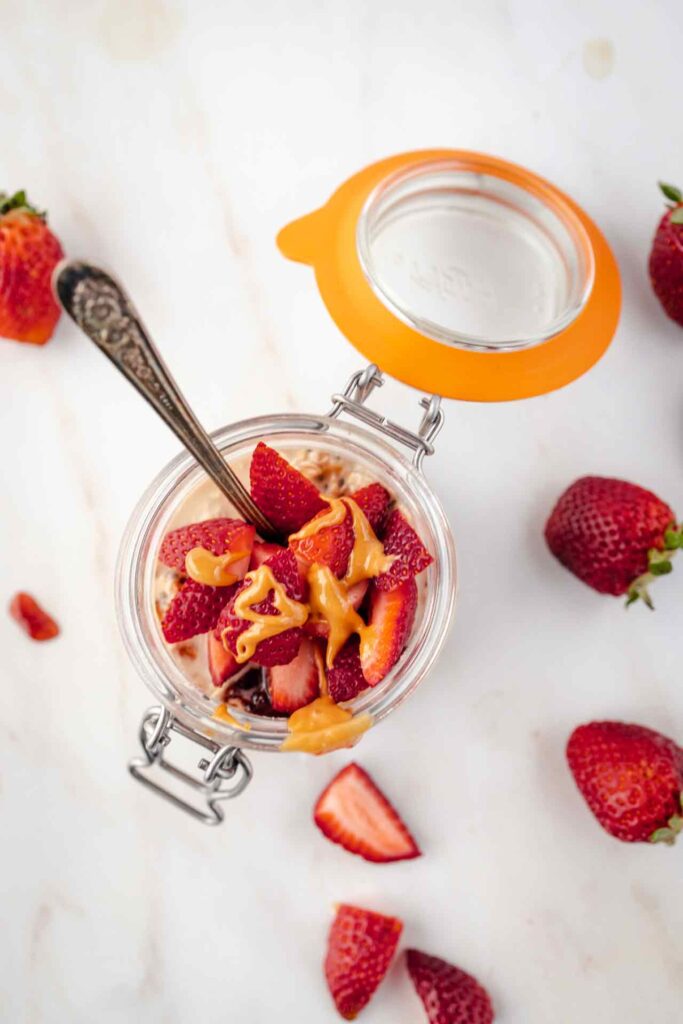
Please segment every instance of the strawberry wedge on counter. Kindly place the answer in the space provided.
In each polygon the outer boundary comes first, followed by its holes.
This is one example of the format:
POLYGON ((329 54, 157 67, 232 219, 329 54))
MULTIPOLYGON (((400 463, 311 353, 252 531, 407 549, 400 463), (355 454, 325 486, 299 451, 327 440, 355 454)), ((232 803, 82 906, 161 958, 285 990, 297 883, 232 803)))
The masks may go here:
MULTIPOLYGON (((160 602, 162 632, 168 644, 179 644, 206 635, 197 670, 206 672, 218 697, 257 714, 291 716, 309 706, 332 708, 338 719, 351 713, 335 707, 383 681, 404 652, 413 626, 418 600, 415 576, 429 566, 433 559, 402 512, 392 506, 392 495, 378 482, 329 498, 273 448, 260 441, 252 455, 249 475, 252 498, 281 534, 281 543, 263 542, 252 525, 236 518, 218 517, 176 528, 163 537, 158 556, 165 591, 160 602), (250 667, 261 681, 260 696, 252 692, 245 704, 243 678, 250 667)), ((416 856, 407 845, 401 856, 416 856)))
POLYGON ((429 1024, 491 1024, 494 1020, 494 1010, 489 995, 474 977, 448 962, 415 949, 407 949, 406 954, 406 967, 416 991, 424 1006, 429 1024))
POLYGON ((328 936, 328 944, 324 967, 327 984, 339 1014, 346 1020, 353 1020, 368 1003, 384 978, 393 960, 403 927, 402 922, 398 919, 355 906, 342 904, 338 908, 328 936))
POLYGON ((324 835, 350 852, 375 863, 386 863, 419 857, 421 853, 414 839, 396 811, 366 772, 357 763, 352 763, 338 773, 319 798, 314 809, 314 821, 324 835))
POLYGON ((39 604, 30 594, 20 592, 15 595, 10 604, 9 610, 12 617, 24 630, 30 638, 36 641, 44 641, 52 639, 59 635, 59 627, 55 621, 39 604))

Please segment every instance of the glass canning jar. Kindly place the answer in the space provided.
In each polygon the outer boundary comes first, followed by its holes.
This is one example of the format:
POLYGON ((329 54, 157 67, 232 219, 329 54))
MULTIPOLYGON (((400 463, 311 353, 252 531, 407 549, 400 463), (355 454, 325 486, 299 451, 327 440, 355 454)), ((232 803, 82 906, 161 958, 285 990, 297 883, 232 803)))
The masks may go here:
MULTIPOLYGON (((159 545, 182 504, 206 476, 189 454, 181 454, 164 468, 140 499, 124 534, 117 567, 117 611, 124 642, 134 666, 161 706, 148 710, 139 732, 144 756, 130 763, 133 775, 208 824, 222 819, 219 801, 242 790, 252 772, 244 751, 278 751, 288 734, 287 719, 270 718, 230 708, 239 726, 213 717, 218 702, 198 689, 171 654, 162 634, 155 606, 155 578, 159 545), (165 760, 165 750, 174 731, 194 740, 215 756, 199 763, 205 774, 200 780, 165 760), (207 809, 199 809, 152 779, 151 767, 167 768, 180 783, 187 783, 207 798, 207 809), (224 787, 242 769, 236 785, 224 787)), ((383 380, 375 367, 354 375, 343 395, 336 396, 333 411, 326 416, 288 414, 254 418, 229 425, 211 435, 227 461, 237 466, 246 462, 257 442, 263 440, 285 454, 304 449, 329 453, 386 487, 406 513, 435 560, 418 578, 419 596, 415 622, 403 656, 381 683, 344 705, 355 715, 370 714, 374 726, 401 704, 428 674, 446 638, 454 609, 456 578, 454 545, 444 510, 422 471, 422 458, 433 450, 431 443, 444 417, 437 398, 423 399, 424 416, 421 431, 415 434, 384 419, 364 404, 369 392, 383 380), (412 459, 385 438, 386 434, 413 450, 412 459), (343 411, 365 421, 365 427, 338 418, 343 411)))

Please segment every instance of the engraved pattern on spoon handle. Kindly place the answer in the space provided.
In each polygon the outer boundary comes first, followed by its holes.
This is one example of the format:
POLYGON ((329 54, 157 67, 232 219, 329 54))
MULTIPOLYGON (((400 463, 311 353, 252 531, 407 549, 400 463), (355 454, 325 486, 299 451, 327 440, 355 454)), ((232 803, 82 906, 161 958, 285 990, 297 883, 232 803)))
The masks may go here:
POLYGON ((78 326, 114 364, 154 408, 242 515, 253 523, 265 539, 276 538, 276 532, 222 456, 191 410, 156 349, 130 299, 122 288, 110 275, 98 268, 78 261, 68 261, 57 266, 54 279, 54 289, 62 306, 78 326))

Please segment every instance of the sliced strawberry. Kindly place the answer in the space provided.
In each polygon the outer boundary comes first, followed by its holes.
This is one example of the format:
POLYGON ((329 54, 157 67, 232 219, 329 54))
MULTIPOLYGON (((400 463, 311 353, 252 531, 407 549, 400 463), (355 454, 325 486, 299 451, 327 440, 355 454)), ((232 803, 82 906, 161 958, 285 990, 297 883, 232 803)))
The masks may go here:
POLYGON ((366 772, 357 764, 351 763, 336 775, 317 801, 314 811, 314 821, 327 838, 369 861, 385 863, 419 857, 421 853, 414 839, 396 811, 366 772))
POLYGON ((306 637, 302 640, 296 657, 286 665, 280 665, 270 668, 266 674, 268 690, 273 710, 282 713, 290 714, 312 702, 320 693, 320 673, 323 669, 322 659, 318 651, 314 640, 306 637))
POLYGON ((182 583, 167 609, 161 624, 163 635, 168 643, 174 643, 189 639, 194 636, 214 629, 225 606, 235 592, 237 585, 225 587, 213 587, 198 583, 191 579, 187 579, 182 583))
POLYGON ((410 948, 406 955, 406 966, 417 992, 425 1007, 429 1024, 493 1024, 494 1013, 490 998, 484 988, 470 975, 446 961, 410 948))
POLYGON ((389 492, 379 483, 373 483, 354 492, 350 496, 364 513, 376 535, 380 536, 386 520, 391 499, 389 492))
POLYGON ((60 632, 59 627, 55 621, 38 603, 32 596, 26 593, 20 592, 15 595, 10 604, 10 614, 22 627, 31 638, 37 641, 44 641, 56 637, 60 632))
POLYGON ((211 677, 214 686, 221 687, 233 676, 245 668, 237 662, 231 651, 226 650, 220 640, 216 636, 214 631, 207 633, 207 648, 208 664, 211 677))
POLYGON ((249 566, 249 570, 256 569, 268 559, 283 549, 277 544, 260 541, 255 541, 253 545, 249 566))
POLYGON ((371 590, 368 627, 363 633, 360 646, 360 658, 364 676, 369 686, 375 686, 384 678, 401 656, 413 625, 417 603, 417 585, 411 576, 404 583, 389 591, 378 590, 375 583, 371 590))
MULTIPOLYGON (((290 542, 290 546, 299 559, 309 565, 315 564, 326 565, 340 579, 346 571, 350 554, 354 545, 354 534, 352 514, 348 509, 344 518, 340 524, 322 528, 316 533, 304 538, 293 538, 290 542)), ((327 514, 330 509, 325 509, 316 516, 313 521, 327 514)))
POLYGON ((430 565, 434 560, 424 546, 418 535, 399 510, 395 509, 389 516, 383 540, 385 554, 394 556, 394 561, 388 570, 376 578, 376 585, 381 590, 388 591, 418 574, 430 565))
MULTIPOLYGON (((305 633, 309 635, 324 638, 329 637, 329 623, 325 620, 312 617, 308 619, 303 628, 305 633)), ((358 610, 362 603, 369 586, 369 580, 363 580, 348 589, 348 597, 354 610, 358 610)))
POLYGON ((250 485, 252 497, 259 508, 268 518, 276 529, 287 535, 297 530, 327 506, 316 487, 272 448, 261 442, 256 447, 252 456, 250 471, 250 485))
POLYGON ((344 1019, 352 1020, 368 1003, 387 972, 396 950, 403 926, 400 920, 358 907, 343 904, 338 907, 328 938, 328 946, 324 966, 327 983, 338 1011, 344 1019))
POLYGON ((368 686, 362 671, 359 652, 359 640, 358 636, 352 636, 344 645, 336 656, 333 666, 327 673, 328 691, 335 703, 351 700, 368 686))
MULTIPOLYGON (((267 638, 258 644, 251 660, 256 664, 266 667, 288 664, 297 655, 303 634, 301 628, 296 627, 267 638)), ((297 601, 303 601, 306 590, 306 581, 301 575, 297 561, 292 551, 284 548, 278 548, 277 553, 268 558, 264 564, 268 565, 276 579, 283 584, 289 597, 297 601)), ((235 590, 229 602, 223 610, 216 627, 216 634, 233 654, 237 653, 236 641, 239 636, 252 624, 236 615, 234 609, 234 602, 239 593, 249 585, 249 576, 235 590)), ((271 593, 267 598, 255 606, 255 611, 267 615, 279 615, 274 605, 271 593)))
POLYGON ((165 565, 176 570, 180 573, 185 573, 185 560, 189 551, 196 547, 203 547, 217 557, 231 550, 245 549, 251 551, 255 530, 240 519, 216 518, 181 527, 171 531, 165 536, 160 547, 158 558, 165 565))

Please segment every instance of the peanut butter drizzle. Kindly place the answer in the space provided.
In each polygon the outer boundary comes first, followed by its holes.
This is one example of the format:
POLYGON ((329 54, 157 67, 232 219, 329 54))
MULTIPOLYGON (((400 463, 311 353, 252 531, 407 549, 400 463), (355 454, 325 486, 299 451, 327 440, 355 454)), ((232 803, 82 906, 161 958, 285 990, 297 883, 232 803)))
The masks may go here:
POLYGON ((288 720, 288 727, 290 734, 281 745, 281 749, 287 751, 299 751, 315 754, 320 754, 352 745, 374 722, 368 713, 353 717, 351 712, 335 704, 330 696, 321 696, 305 707, 293 713, 288 720))
POLYGON ((212 717, 217 720, 224 722, 236 728, 246 731, 251 731, 251 725, 247 722, 240 722, 230 713, 226 704, 222 703, 213 712, 212 717))
POLYGON ((329 567, 315 563, 308 570, 309 594, 309 603, 312 615, 327 621, 329 628, 326 655, 326 667, 331 668, 339 651, 348 638, 354 633, 361 635, 368 628, 353 607, 348 595, 348 589, 344 582, 336 578, 329 567))
POLYGON ((289 536, 289 541, 300 540, 304 540, 315 535, 323 529, 338 525, 343 521, 346 515, 346 509, 341 499, 337 498, 323 499, 329 501, 330 508, 327 512, 319 514, 307 523, 298 531, 289 536))
POLYGON ((249 552, 245 550, 228 552, 217 556, 202 546, 197 546, 188 552, 185 559, 185 567, 187 575, 196 582, 210 586, 228 586, 238 581, 242 576, 230 571, 229 567, 238 561, 248 558, 249 552))
POLYGON ((394 560, 393 556, 385 555, 382 543, 378 540, 365 514, 355 501, 350 498, 344 498, 340 500, 346 504, 352 515, 354 536, 354 543, 343 580, 348 588, 363 580, 375 577, 388 570, 394 560))
POLYGON ((329 511, 312 520, 296 533, 290 536, 289 540, 306 540, 324 529, 339 525, 344 521, 347 511, 351 511, 354 540, 343 581, 348 588, 363 580, 374 577, 388 570, 394 559, 384 553, 383 546, 376 536, 364 512, 351 497, 329 499, 330 507, 329 511))
POLYGON ((302 626, 308 617, 308 608, 303 604, 289 597, 283 584, 275 578, 270 567, 264 563, 257 569, 246 574, 247 587, 238 594, 234 601, 235 615, 253 624, 237 638, 235 656, 238 663, 243 664, 251 659, 259 643, 288 629, 302 626), (253 607, 265 599, 273 591, 273 604, 279 614, 266 614, 255 611, 253 607))

